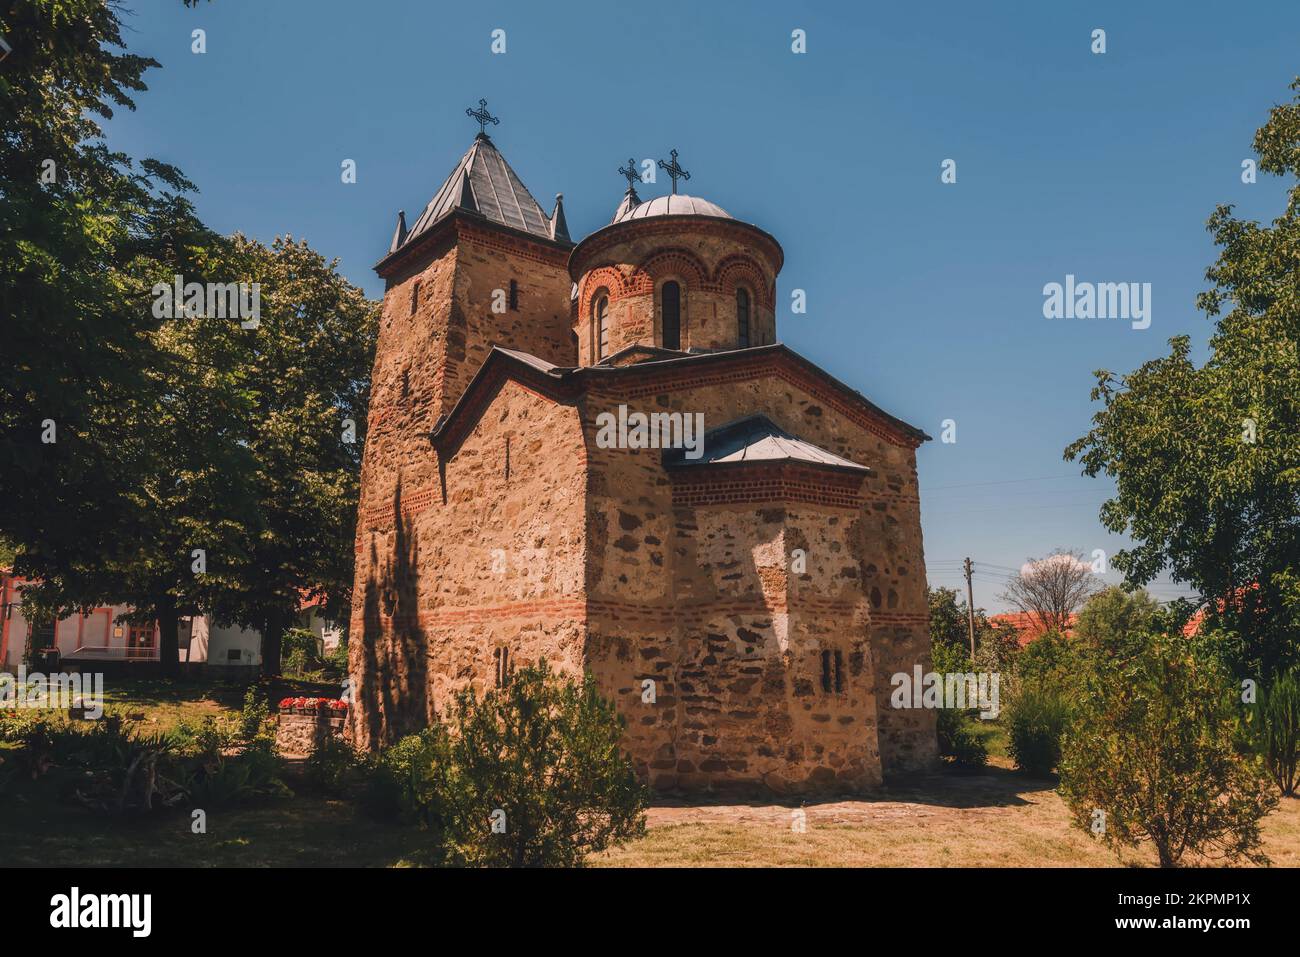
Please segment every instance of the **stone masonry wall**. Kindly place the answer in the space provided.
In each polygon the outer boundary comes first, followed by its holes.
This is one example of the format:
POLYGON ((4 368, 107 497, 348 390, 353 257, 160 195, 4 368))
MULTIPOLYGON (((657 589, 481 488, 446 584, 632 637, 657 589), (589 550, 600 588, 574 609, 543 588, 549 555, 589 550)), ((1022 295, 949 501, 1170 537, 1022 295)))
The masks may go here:
MULTIPOLYGON (((467 441, 465 459, 442 464, 428 437, 442 415, 450 410, 494 344, 525 350, 557 363, 575 362, 569 321, 569 289, 564 250, 456 220, 386 277, 387 283, 374 366, 367 440, 363 453, 350 650, 350 674, 360 682, 358 701, 350 718, 357 741, 370 747, 425 725, 441 700, 442 684, 455 685, 482 671, 480 659, 469 665, 435 629, 448 598, 434 599, 440 578, 448 589, 467 571, 441 552, 451 540, 469 544, 465 532, 487 533, 482 527, 456 524, 475 507, 449 508, 443 497, 458 487, 461 501, 478 499, 474 478, 457 485, 474 468, 476 440, 500 446, 490 459, 504 463, 504 439, 501 431, 467 441), (518 309, 492 312, 493 290, 509 291, 511 278, 517 283, 518 309), (446 672, 451 682, 434 680, 446 672)), ((536 455, 533 439, 522 427, 511 452, 525 462, 536 455)), ((533 462, 512 472, 516 487, 531 475, 538 481, 556 478, 533 462)), ((515 558, 529 547, 513 536, 492 543, 515 558)), ((524 501, 548 501, 534 489, 524 501)), ((456 600, 469 598, 473 592, 467 584, 456 600)), ((580 518, 573 533, 581 538, 580 518)), ((536 622, 519 627, 536 631, 536 622)))
POLYGON ((628 718, 632 750, 645 775, 661 787, 745 787, 756 781, 784 790, 860 789, 878 783, 883 773, 928 765, 935 759, 934 716, 928 712, 899 712, 889 708, 889 675, 929 660, 927 613, 913 451, 848 420, 798 383, 758 371, 750 379, 720 385, 610 385, 584 402, 590 459, 589 663, 628 718), (706 430, 759 410, 797 435, 877 471, 865 480, 856 508, 789 502, 674 507, 671 481, 661 466, 658 450, 595 449, 595 416, 622 403, 631 410, 704 412, 706 430), (821 651, 840 652, 842 691, 826 694, 822 688, 821 651), (808 567, 801 576, 790 573, 790 551, 804 548, 808 567), (641 700, 643 680, 654 678, 659 696, 652 707, 641 700))
POLYGON ((463 444, 440 467, 442 477, 427 496, 422 489, 396 529, 370 532, 381 560, 379 578, 362 584, 363 593, 377 597, 363 602, 361 640, 352 652, 351 671, 362 679, 353 732, 364 745, 387 743, 422 726, 444 711, 455 693, 472 682, 480 692, 494 685, 501 653, 511 669, 545 658, 562 672, 581 674, 584 456, 577 413, 572 405, 557 404, 512 381, 506 381, 463 444))

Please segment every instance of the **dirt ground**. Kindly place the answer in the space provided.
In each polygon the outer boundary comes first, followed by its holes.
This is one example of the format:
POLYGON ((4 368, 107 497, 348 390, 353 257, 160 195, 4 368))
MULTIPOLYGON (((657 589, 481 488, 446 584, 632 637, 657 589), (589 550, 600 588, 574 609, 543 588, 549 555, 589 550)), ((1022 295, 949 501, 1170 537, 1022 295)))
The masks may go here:
MULTIPOLYGON (((1120 857, 1071 823, 1064 804, 1054 790, 1055 780, 1031 779, 1006 767, 992 766, 978 774, 942 773, 917 776, 891 785, 876 798, 794 804, 761 802, 688 804, 670 801, 650 808, 647 818, 648 833, 644 839, 596 857, 591 863, 601 866, 974 866, 979 867, 1152 866, 1154 855, 1127 851, 1120 857)), ((1275 866, 1300 866, 1300 800, 1286 800, 1263 824, 1265 847, 1275 866)))

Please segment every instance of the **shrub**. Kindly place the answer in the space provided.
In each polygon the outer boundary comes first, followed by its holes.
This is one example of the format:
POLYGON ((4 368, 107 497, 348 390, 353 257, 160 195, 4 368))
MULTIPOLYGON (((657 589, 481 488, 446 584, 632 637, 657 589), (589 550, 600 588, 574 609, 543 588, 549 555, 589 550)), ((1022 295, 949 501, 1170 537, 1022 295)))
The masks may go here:
POLYGON ((637 782, 631 762, 621 750, 622 720, 601 696, 591 675, 579 683, 553 674, 544 661, 513 673, 508 687, 491 690, 480 700, 470 688, 459 696, 447 725, 438 725, 404 739, 380 758, 372 776, 369 804, 382 814, 386 807, 431 829, 447 862, 480 866, 578 866, 590 854, 643 834, 647 790, 637 782))
POLYGON ((1261 691, 1250 721, 1254 750, 1260 755, 1269 774, 1283 796, 1295 796, 1298 768, 1300 764, 1300 668, 1294 668, 1282 674, 1261 691))
POLYGON ((303 675, 321 670, 322 665, 319 642, 316 635, 311 630, 300 628, 291 628, 286 630, 282 637, 282 672, 287 675, 303 675))
POLYGON ((1035 685, 1042 688, 1051 688, 1062 691, 1072 683, 1072 674, 1077 670, 1079 654, 1068 639, 1056 631, 1049 631, 1026 646, 1016 660, 1014 673, 1017 683, 1024 685, 1035 685))
POLYGON ((345 789, 357 766, 354 753, 348 745, 333 735, 329 735, 320 742, 308 757, 305 763, 305 773, 308 784, 316 790, 329 794, 339 794, 345 789))
POLYGON ((1034 686, 1024 686, 1012 699, 1003 717, 1008 731, 1008 750, 1020 769, 1032 774, 1048 775, 1056 768, 1061 756, 1061 738, 1068 720, 1068 710, 1065 700, 1059 693, 1034 686))
POLYGON ((970 769, 984 767, 987 763, 988 756, 983 737, 976 732, 972 719, 964 712, 955 709, 939 708, 936 713, 936 724, 939 753, 952 759, 952 763, 958 767, 970 769))
POLYGON ((242 708, 238 718, 237 733, 240 741, 249 742, 273 733, 269 730, 270 712, 265 693, 254 683, 247 688, 242 708))
POLYGON ((1124 644, 1132 653, 1088 656, 1072 721, 1063 739, 1060 791, 1077 826, 1091 830, 1100 823, 1100 839, 1113 848, 1153 843, 1161 866, 1177 866, 1187 850, 1209 858, 1268 863, 1260 848, 1259 822, 1277 803, 1260 762, 1235 747, 1241 712, 1238 688, 1221 663, 1214 635, 1189 638, 1174 634, 1151 633, 1124 644))
POLYGON ((186 762, 185 788, 191 805, 207 809, 244 803, 291 794, 282 777, 282 761, 276 753, 272 741, 260 736, 236 754, 217 753, 204 755, 186 762))

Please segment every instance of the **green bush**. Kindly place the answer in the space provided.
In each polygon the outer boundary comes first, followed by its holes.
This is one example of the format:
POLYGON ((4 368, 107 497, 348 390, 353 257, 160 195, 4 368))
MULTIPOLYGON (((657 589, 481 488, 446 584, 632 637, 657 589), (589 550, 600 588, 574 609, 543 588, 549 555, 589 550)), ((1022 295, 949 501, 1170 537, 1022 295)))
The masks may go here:
POLYGON ((1017 682, 1023 685, 1031 684, 1043 688, 1050 688, 1062 691, 1071 684, 1073 674, 1077 669, 1079 651, 1071 645, 1071 640, 1054 631, 1050 631, 1029 643, 1016 659, 1014 673, 1017 682))
POLYGON ((1238 748, 1242 707, 1239 688, 1222 664, 1222 635, 1185 636, 1176 631, 1125 637, 1126 654, 1096 655, 1086 658, 1080 693, 1072 702, 1072 719, 1063 738, 1059 789, 1077 826, 1096 834, 1112 848, 1152 843, 1161 866, 1177 866, 1186 852, 1236 862, 1268 863, 1261 849, 1259 822, 1277 803, 1261 761, 1238 748))
POLYGON ((305 763, 305 774, 308 784, 316 790, 329 794, 339 794, 344 791, 357 768, 357 762, 351 747, 337 737, 329 735, 311 752, 305 763))
POLYGON ((311 630, 300 628, 291 628, 286 630, 282 637, 282 672, 286 675, 300 676, 320 671, 323 664, 320 653, 320 645, 316 635, 311 630))
POLYGON ((621 746, 623 723, 612 705, 600 697, 591 675, 579 683, 553 674, 544 661, 513 673, 508 687, 495 689, 479 699, 471 688, 459 695, 447 725, 437 725, 403 740, 380 758, 372 776, 370 803, 372 810, 395 812, 430 829, 446 862, 478 866, 578 866, 589 854, 644 834, 644 810, 648 798, 621 746))
POLYGON ((1060 759, 1061 749, 1061 738, 1067 724, 1069 713, 1065 699, 1059 693, 1027 685, 1015 694, 1003 716, 1009 737, 1008 750, 1020 769, 1032 774, 1047 775, 1055 769, 1060 759))
POLYGON ((988 754, 984 739, 975 729, 972 719, 965 712, 955 709, 941 708, 936 711, 936 726, 939 751, 941 755, 952 759, 952 763, 958 767, 970 769, 983 767, 987 764, 988 754))
POLYGON ((238 721, 238 736, 241 741, 250 742, 258 738, 273 735, 270 723, 270 709, 264 691, 254 683, 247 688, 238 721))
POLYGON ((1269 774, 1284 796, 1294 796, 1296 792, 1298 769, 1300 765, 1300 668, 1294 668, 1277 677, 1272 683, 1260 691, 1258 702, 1250 718, 1254 749, 1260 755, 1269 774))

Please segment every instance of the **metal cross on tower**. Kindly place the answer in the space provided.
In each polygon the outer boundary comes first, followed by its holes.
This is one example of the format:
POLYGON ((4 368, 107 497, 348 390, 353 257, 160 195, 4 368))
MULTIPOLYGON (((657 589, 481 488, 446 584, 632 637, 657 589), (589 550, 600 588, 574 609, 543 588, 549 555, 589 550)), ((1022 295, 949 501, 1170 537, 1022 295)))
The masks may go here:
POLYGON ((662 159, 657 161, 657 166, 669 174, 672 179, 672 193, 677 194, 677 181, 679 178, 689 180, 691 174, 679 166, 677 159, 678 153, 674 148, 670 152, 671 159, 669 163, 665 163, 662 159))
POLYGON ((629 190, 634 191, 636 182, 641 178, 637 170, 634 158, 629 158, 627 168, 619 167, 618 172, 627 179, 629 190))
POLYGON ((479 99, 479 110, 467 108, 465 112, 469 116, 475 119, 480 124, 480 135, 486 135, 485 129, 488 123, 494 124, 499 124, 499 118, 492 116, 487 109, 487 101, 484 99, 479 99))

